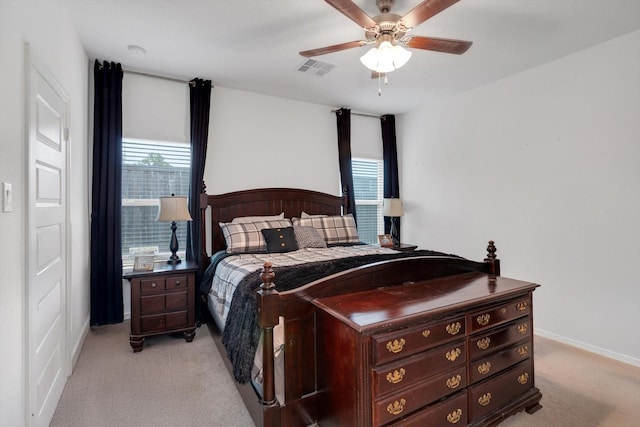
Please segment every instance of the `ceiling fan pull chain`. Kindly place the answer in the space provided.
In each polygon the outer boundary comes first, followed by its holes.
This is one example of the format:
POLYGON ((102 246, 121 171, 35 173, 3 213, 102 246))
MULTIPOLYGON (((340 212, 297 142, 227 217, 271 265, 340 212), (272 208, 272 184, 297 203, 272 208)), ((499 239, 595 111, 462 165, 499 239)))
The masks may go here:
MULTIPOLYGON (((381 84, 381 73, 379 73, 378 76, 378 84, 379 88, 378 90, 378 94, 380 97, 382 93, 381 84)), ((386 78, 386 73, 385 75, 385 80, 386 78)))

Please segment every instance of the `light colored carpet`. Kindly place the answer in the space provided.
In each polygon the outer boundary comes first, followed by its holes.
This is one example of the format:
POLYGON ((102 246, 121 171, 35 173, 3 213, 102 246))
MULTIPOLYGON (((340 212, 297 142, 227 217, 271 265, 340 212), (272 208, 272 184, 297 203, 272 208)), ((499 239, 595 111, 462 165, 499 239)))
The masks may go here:
MULTIPOLYGON (((143 351, 137 354, 133 353, 128 343, 129 322, 121 324, 99 327, 89 333, 73 374, 69 379, 51 423, 51 427, 122 427, 126 426, 153 427, 205 426, 248 427, 254 426, 225 368, 208 328, 204 326, 198 329, 193 343, 187 343, 181 338, 164 336, 147 339, 143 351)), ((536 337, 535 348, 536 366, 536 384, 543 394, 542 409, 532 415, 520 413, 504 421, 500 427, 634 427, 640 425, 640 369, 574 348, 551 340, 536 337)))

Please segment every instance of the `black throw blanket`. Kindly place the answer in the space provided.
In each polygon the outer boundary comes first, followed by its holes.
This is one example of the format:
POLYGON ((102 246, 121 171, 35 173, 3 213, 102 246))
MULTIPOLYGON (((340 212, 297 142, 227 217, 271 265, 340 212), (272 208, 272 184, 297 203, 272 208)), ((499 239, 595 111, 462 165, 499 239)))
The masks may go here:
MULTIPOLYGON (((238 285, 234 293, 223 333, 222 340, 233 368, 233 372, 236 382, 245 383, 251 379, 251 372, 254 358, 261 332, 256 316, 257 291, 261 284, 260 276, 263 271, 259 270, 245 277, 238 285)), ((328 261, 317 262, 288 267, 274 267, 275 278, 274 282, 276 291, 287 291, 338 272, 375 262, 413 256, 456 256, 428 250, 420 250, 410 253, 378 254, 352 257, 328 261)))

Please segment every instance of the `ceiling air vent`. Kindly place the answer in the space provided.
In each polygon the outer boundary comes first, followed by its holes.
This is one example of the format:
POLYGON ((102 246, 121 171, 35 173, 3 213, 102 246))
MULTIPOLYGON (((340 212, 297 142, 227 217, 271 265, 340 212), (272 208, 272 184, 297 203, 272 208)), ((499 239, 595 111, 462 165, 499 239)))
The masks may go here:
POLYGON ((331 70, 337 66, 335 65, 313 59, 307 59, 298 69, 298 71, 305 73, 314 75, 320 77, 322 77, 331 71, 331 70))

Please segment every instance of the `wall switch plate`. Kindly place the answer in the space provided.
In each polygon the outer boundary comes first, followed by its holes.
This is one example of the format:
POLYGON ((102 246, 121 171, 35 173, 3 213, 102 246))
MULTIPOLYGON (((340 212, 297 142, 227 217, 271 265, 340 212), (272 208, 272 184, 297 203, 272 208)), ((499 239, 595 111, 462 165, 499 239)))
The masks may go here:
POLYGON ((2 211, 5 212, 11 212, 12 210, 12 197, 13 199, 12 190, 12 184, 8 183, 2 183, 2 211))

